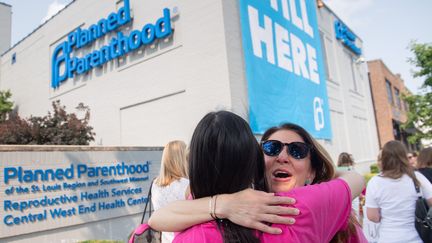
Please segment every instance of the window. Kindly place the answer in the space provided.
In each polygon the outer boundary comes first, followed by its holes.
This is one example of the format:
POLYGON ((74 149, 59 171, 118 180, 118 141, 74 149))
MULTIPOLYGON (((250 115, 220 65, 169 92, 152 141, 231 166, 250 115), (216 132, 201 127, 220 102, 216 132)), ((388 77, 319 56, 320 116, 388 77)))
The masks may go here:
POLYGON ((11 60, 11 64, 14 64, 16 61, 16 53, 13 53, 12 56, 11 60))
POLYGON ((342 73, 343 80, 346 80, 346 82, 349 86, 350 90, 354 92, 355 93, 360 94, 359 86, 357 80, 355 70, 356 69, 352 54, 346 50, 344 50, 344 55, 345 57, 343 69, 341 70, 343 74, 342 73))
POLYGON ((406 101, 403 101, 402 105, 403 103, 403 107, 405 111, 409 111, 409 107, 406 101))
POLYGON ((355 65, 353 58, 350 54, 347 54, 351 57, 349 58, 350 62, 351 65, 350 66, 352 78, 353 90, 357 92, 358 92, 358 87, 356 79, 355 70, 354 71, 355 65))
POLYGON ((393 94, 391 85, 390 81, 388 81, 387 79, 385 80, 386 84, 387 94, 389 103, 392 104, 394 104, 393 94))
POLYGON ((396 104, 399 109, 402 109, 401 103, 400 92, 397 88, 394 89, 395 91, 396 104))
POLYGON ((324 38, 324 33, 320 31, 320 35, 321 45, 323 49, 322 52, 324 55, 324 62, 326 70, 326 79, 329 80, 330 78, 330 72, 329 68, 328 63, 330 60, 328 58, 326 49, 326 44, 324 38))

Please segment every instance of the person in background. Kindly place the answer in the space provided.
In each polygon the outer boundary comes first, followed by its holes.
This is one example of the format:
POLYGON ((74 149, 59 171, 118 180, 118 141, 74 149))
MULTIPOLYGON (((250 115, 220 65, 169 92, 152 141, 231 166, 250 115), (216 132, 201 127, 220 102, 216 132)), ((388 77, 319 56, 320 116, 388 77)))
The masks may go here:
POLYGON ((342 171, 350 171, 354 169, 354 162, 351 154, 350 154, 346 152, 342 152, 338 157, 337 170, 342 171))
MULTIPOLYGON (((354 218, 350 217, 351 209, 351 191, 353 196, 359 196, 363 185, 363 177, 353 172, 341 173, 339 179, 331 180, 335 175, 334 167, 328 154, 319 143, 315 140, 302 128, 294 124, 283 124, 282 126, 269 129, 263 136, 262 143, 262 150, 257 151, 265 153, 266 178, 269 183, 270 189, 282 198, 294 197, 298 199, 294 206, 300 211, 293 225, 271 225, 275 228, 279 228, 279 235, 262 234, 260 238, 261 242, 366 242, 354 218)), ((243 195, 250 195, 252 190, 248 189, 237 193, 217 195, 217 207, 214 205, 214 215, 210 217, 208 206, 211 198, 207 197, 188 201, 178 201, 155 212, 149 220, 151 227, 161 230, 180 231, 193 226, 192 228, 178 235, 178 242, 187 242, 193 236, 193 240, 202 240, 209 227, 204 227, 202 223, 212 220, 212 217, 235 220, 239 214, 248 220, 238 222, 245 226, 260 229, 256 224, 249 224, 256 219, 250 216, 249 212, 255 213, 257 208, 264 208, 260 205, 250 204, 249 208, 238 206, 240 201, 247 199, 243 195)), ((260 221, 271 222, 280 212, 280 208, 273 208, 265 213, 266 217, 262 217, 260 221)), ((221 242, 221 237, 219 236, 210 242, 221 242)), ((244 174, 244 169, 239 169, 235 174, 244 174)), ((252 196, 253 201, 258 201, 256 196, 252 196)), ((238 153, 231 149, 229 153, 238 153)), ((235 133, 229 132, 234 137, 235 133)), ((263 193, 262 197, 268 197, 263 193)), ((221 118, 216 119, 221 122, 221 118)), ((191 155, 193 153, 191 145, 191 155)))
MULTIPOLYGON (((354 160, 351 154, 350 154, 346 152, 342 152, 339 156, 338 158, 337 169, 339 171, 354 171, 354 160)), ((360 200, 359 197, 357 197, 353 199, 352 203, 352 207, 356 216, 358 220, 359 218, 360 204, 360 200)))
POLYGON ((381 156, 378 161, 378 165, 381 169, 381 173, 373 177, 368 183, 366 193, 366 213, 369 220, 376 223, 381 223, 378 231, 379 237, 378 242, 387 243, 400 243, 404 242, 417 243, 422 242, 415 228, 414 222, 415 218, 415 206, 418 195, 415 189, 415 185, 420 186, 424 198, 428 201, 428 205, 432 205, 432 185, 422 174, 418 172, 409 164, 406 150, 403 144, 398 141, 390 141, 385 144, 381 152, 381 156))
POLYGON ((417 163, 418 171, 421 173, 432 183, 432 147, 428 147, 421 150, 417 159, 417 163))
MULTIPOLYGON (((155 210, 165 206, 169 203, 178 200, 184 200, 186 197, 187 190, 189 183, 187 172, 186 144, 182 141, 175 140, 170 142, 164 147, 159 175, 155 179, 152 186, 152 195, 151 200, 155 210)), ((162 243, 171 243, 174 238, 174 233, 170 232, 162 232, 162 243)))
POLYGON ((407 155, 409 162, 409 163, 412 167, 416 169, 417 167, 417 153, 415 152, 409 152, 407 155))

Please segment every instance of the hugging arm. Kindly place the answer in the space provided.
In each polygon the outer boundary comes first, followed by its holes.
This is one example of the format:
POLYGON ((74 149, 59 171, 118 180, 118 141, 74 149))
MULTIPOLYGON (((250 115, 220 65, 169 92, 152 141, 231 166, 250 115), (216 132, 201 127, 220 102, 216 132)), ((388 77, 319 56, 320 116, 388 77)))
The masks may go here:
MULTIPOLYGON (((294 223, 294 219, 289 217, 279 216, 280 215, 296 215, 299 213, 297 209, 289 207, 277 206, 281 204, 292 204, 296 201, 291 198, 274 196, 274 194, 250 189, 231 194, 217 195, 215 212, 217 217, 228 219, 236 224, 273 234, 281 233, 281 229, 268 226, 265 222, 269 223, 290 224, 294 223)), ((169 205, 154 212, 148 222, 151 227, 157 230, 169 232, 176 232, 184 230, 194 225, 206 222, 212 220, 209 210, 209 197, 192 200, 187 200, 172 202, 169 205)))
POLYGON ((345 181, 348 185, 351 191, 351 199, 353 199, 359 196, 365 186, 365 181, 363 177, 364 176, 362 176, 356 172, 348 171, 350 172, 336 172, 336 177, 337 177, 345 181))

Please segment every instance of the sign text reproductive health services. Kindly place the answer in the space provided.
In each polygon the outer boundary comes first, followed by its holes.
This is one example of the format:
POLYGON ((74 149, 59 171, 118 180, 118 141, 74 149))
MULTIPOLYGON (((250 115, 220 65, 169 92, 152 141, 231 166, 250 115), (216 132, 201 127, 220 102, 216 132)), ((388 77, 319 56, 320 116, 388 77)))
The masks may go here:
POLYGON ((140 211, 147 200, 146 191, 142 188, 143 182, 149 182, 149 173, 152 161, 132 163, 116 162, 99 166, 95 166, 82 163, 71 164, 69 167, 42 169, 28 169, 22 166, 4 167, 3 172, 3 178, 5 186, 2 219, 4 225, 11 227, 17 227, 30 224, 45 222, 49 219, 55 220, 110 211, 122 208, 138 206, 140 211))
POLYGON ((172 34, 170 11, 168 8, 163 9, 163 16, 153 23, 149 23, 143 26, 141 30, 132 30, 128 35, 124 35, 120 30, 115 37, 111 38, 108 44, 103 46, 99 49, 91 52, 82 57, 72 56, 73 51, 89 45, 93 43, 98 39, 103 37, 107 34, 114 31, 131 22, 131 17, 130 4, 129 0, 124 0, 124 6, 116 12, 111 13, 105 18, 100 19, 97 23, 91 25, 86 29, 78 28, 67 35, 67 39, 56 47, 52 55, 51 65, 52 73, 51 87, 55 89, 59 87, 61 83, 65 81, 69 78, 86 73, 92 69, 101 66, 114 59, 125 55, 143 46, 151 44, 157 39, 164 39, 172 34))

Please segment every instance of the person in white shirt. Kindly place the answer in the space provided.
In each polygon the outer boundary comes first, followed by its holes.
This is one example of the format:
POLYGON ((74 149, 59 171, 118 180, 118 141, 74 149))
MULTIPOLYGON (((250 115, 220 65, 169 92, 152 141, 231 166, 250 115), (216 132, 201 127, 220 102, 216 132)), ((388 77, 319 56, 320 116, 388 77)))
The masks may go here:
POLYGON ((417 232, 414 225, 415 217, 415 204, 418 196, 415 187, 415 183, 419 186, 423 197, 427 199, 429 205, 432 205, 432 185, 421 173, 417 172, 410 166, 404 145, 398 141, 390 141, 384 145, 378 163, 381 173, 370 180, 367 186, 366 193, 366 209, 367 217, 371 222, 380 223, 378 231, 379 237, 378 242, 394 243, 398 242, 423 243, 417 232))
MULTIPOLYGON (((165 147, 163 151, 160 171, 159 176, 155 178, 152 188, 152 195, 151 200, 155 210, 165 206, 169 203, 178 200, 184 200, 188 191, 189 181, 187 178, 187 171, 186 144, 182 141, 175 140, 168 143, 165 147)), ((171 243, 174 238, 174 233, 170 232, 162 232, 161 243, 171 243)))

